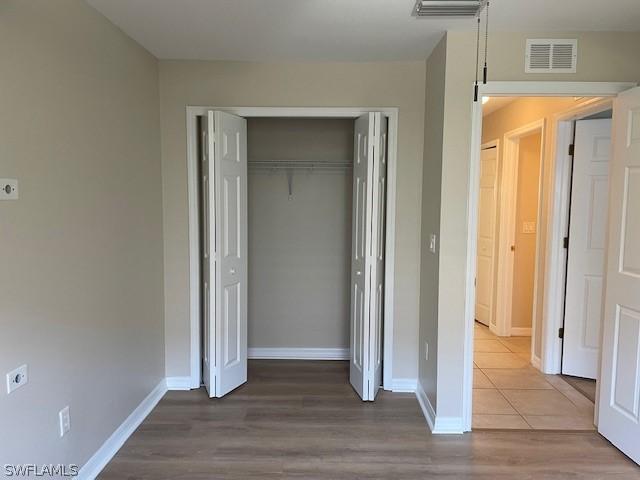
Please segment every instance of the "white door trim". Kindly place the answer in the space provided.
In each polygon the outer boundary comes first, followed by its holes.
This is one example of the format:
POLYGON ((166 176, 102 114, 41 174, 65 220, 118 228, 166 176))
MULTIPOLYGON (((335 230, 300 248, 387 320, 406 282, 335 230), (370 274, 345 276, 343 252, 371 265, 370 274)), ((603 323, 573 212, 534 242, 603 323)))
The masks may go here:
MULTIPOLYGON (((511 251, 511 246, 515 245, 517 202, 517 191, 519 164, 519 146, 521 138, 541 131, 541 156, 540 169, 541 173, 544 163, 545 119, 541 119, 508 132, 503 137, 504 150, 500 180, 500 192, 498 252, 496 309, 495 333, 500 336, 510 336, 518 333, 522 334, 522 329, 515 331, 512 326, 511 314, 512 310, 514 256, 511 251)), ((534 274, 534 294, 532 328, 530 332, 535 330, 536 306, 536 288, 537 284, 540 232, 540 228, 536 228, 536 256, 534 274)), ((539 199, 536 225, 540 224, 542 202, 539 199)), ((538 190, 539 198, 541 193, 542 175, 540 175, 538 190)))
MULTIPOLYGON (((472 102, 472 112, 468 194, 467 211, 467 249, 465 291, 464 365, 463 386, 463 425, 465 431, 471 431, 473 378, 473 334, 475 302, 474 282, 476 273, 475 261, 477 252, 475 238, 477 226, 477 212, 480 148, 482 141, 482 109, 481 102, 472 102)), ((611 97, 637 84, 629 82, 562 82, 528 81, 524 82, 512 81, 498 81, 480 85, 478 97, 485 96, 566 96, 589 97, 611 97)), ((549 329, 543 326, 543 337, 547 338, 549 329)), ((550 184, 556 186, 558 179, 554 177, 550 184)), ((547 254, 547 266, 551 256, 547 254)))
POLYGON ((395 239, 397 163, 397 141, 399 108, 395 107, 232 107, 207 106, 186 106, 189 229, 189 268, 190 366, 191 388, 199 388, 201 376, 200 347, 200 305, 199 278, 200 274, 199 253, 199 229, 197 187, 197 116, 206 114, 208 110, 219 110, 246 118, 253 117, 304 117, 327 118, 356 118, 368 112, 382 112, 388 119, 388 179, 385 254, 385 297, 383 388, 390 391, 392 387, 393 357, 393 349, 395 253, 395 239))

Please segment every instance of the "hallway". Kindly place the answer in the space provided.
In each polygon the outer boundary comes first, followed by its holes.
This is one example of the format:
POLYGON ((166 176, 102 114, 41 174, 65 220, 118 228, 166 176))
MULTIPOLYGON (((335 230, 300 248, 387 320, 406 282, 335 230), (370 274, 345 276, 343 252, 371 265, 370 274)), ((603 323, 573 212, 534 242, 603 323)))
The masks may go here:
POLYGON ((594 412, 594 403, 558 375, 545 375, 530 365, 530 337, 497 337, 484 325, 475 323, 474 360, 473 429, 509 429, 574 430, 591 431, 596 429, 593 424, 594 412))

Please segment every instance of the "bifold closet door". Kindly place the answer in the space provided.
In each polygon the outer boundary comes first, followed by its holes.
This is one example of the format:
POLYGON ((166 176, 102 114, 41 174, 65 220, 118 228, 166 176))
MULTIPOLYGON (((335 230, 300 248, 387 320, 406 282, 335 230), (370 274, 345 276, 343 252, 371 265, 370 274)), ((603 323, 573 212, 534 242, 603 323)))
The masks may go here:
POLYGON ((207 276, 202 283, 209 286, 208 302, 204 302, 208 318, 205 329, 205 372, 203 376, 210 397, 221 397, 247 381, 247 279, 248 275, 247 254, 247 128, 246 119, 218 111, 209 111, 207 117, 207 153, 208 191, 204 205, 209 211, 206 237, 208 244, 202 249, 209 252, 209 268, 202 274, 207 276))
POLYGON ((355 123, 353 185, 351 302, 350 355, 350 382, 363 401, 373 401, 382 382, 382 341, 384 301, 384 258, 387 143, 387 119, 380 112, 366 114, 358 118, 355 123))

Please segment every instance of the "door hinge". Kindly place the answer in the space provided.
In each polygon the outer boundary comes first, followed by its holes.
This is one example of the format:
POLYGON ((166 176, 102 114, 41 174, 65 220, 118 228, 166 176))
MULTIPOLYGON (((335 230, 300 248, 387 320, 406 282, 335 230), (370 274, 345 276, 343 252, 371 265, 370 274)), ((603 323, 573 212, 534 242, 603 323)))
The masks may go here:
POLYGON ((558 333, 558 337, 561 339, 565 338, 564 337, 564 327, 560 327, 562 328, 559 328, 558 333))
POLYGON ((569 238, 568 236, 563 238, 563 247, 564 249, 568 249, 569 245, 569 238))
POLYGON ((203 149, 202 147, 203 153, 203 162, 204 160, 205 162, 208 157, 209 151, 208 140, 208 136, 206 132, 203 132, 202 137, 202 143, 203 149))
POLYGON ((572 155, 573 157, 575 148, 574 144, 570 144, 569 146, 568 153, 571 157, 572 155))

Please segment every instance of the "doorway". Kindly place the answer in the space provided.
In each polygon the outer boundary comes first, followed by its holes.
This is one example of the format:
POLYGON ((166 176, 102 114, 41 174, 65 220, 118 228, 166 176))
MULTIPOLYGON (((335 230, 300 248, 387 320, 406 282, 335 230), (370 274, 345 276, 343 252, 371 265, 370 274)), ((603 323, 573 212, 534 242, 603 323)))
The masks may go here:
MULTIPOLYGON (((358 149, 364 151, 374 151, 389 153, 383 160, 387 164, 384 170, 380 169, 379 181, 370 183, 372 172, 363 172, 368 181, 359 183, 363 188, 370 188, 369 194, 362 192, 362 201, 370 202, 369 197, 374 187, 371 183, 382 186, 376 195, 382 199, 376 208, 386 210, 387 215, 376 215, 379 219, 379 226, 374 229, 370 227, 374 209, 374 205, 364 205, 360 203, 361 210, 369 215, 362 219, 360 231, 355 228, 359 223, 354 222, 353 238, 355 246, 355 238, 366 242, 363 248, 371 249, 376 243, 372 239, 372 233, 377 234, 380 239, 378 250, 381 254, 378 261, 378 270, 379 286, 376 290, 377 295, 372 295, 373 303, 363 297, 360 301, 362 314, 367 316, 376 312, 377 307, 378 316, 373 315, 373 329, 382 332, 376 339, 372 341, 372 331, 366 332, 371 322, 362 322, 363 327, 355 329, 351 328, 350 344, 330 350, 324 349, 319 358, 345 358, 345 353, 350 354, 353 367, 354 351, 356 359, 369 362, 365 357, 371 354, 378 359, 376 366, 372 371, 376 372, 371 381, 362 382, 362 392, 361 397, 366 400, 375 398, 375 392, 381 383, 387 384, 390 380, 392 353, 392 335, 387 333, 392 332, 393 318, 393 283, 392 279, 394 250, 394 243, 393 238, 395 213, 393 209, 395 194, 395 154, 397 119, 397 109, 383 109, 377 113, 372 113, 351 109, 307 109, 235 108, 231 109, 225 108, 220 114, 214 113, 213 118, 214 123, 217 115, 222 116, 229 114, 249 120, 249 129, 261 122, 276 119, 281 122, 289 122, 297 120, 301 122, 314 120, 322 122, 334 119, 338 122, 350 121, 352 126, 356 127, 356 138, 361 138, 362 143, 352 142, 351 158, 356 158, 354 173, 357 169, 358 149), (374 137, 370 136, 370 128, 376 139, 383 143, 374 149, 367 139, 374 137), (363 129, 358 137, 358 117, 361 121, 363 116, 368 117, 363 129), (359 335, 360 340, 354 344, 361 349, 354 348, 353 335, 359 335), (380 130, 375 131, 383 126, 388 128, 388 133, 380 134, 380 130), (379 118, 377 122, 371 122, 375 117, 379 118), (370 312, 366 311, 364 307, 370 308, 370 312), (368 389, 368 395, 363 392, 368 389)), ((261 177, 269 178, 281 184, 285 199, 290 198, 295 205, 296 192, 300 195, 300 189, 309 178, 319 178, 324 167, 323 162, 317 162, 313 165, 304 160, 304 155, 300 155, 297 159, 289 158, 295 162, 280 162, 278 166, 274 160, 249 156, 248 169, 254 173, 249 172, 249 178, 258 177, 258 171, 262 171, 261 177), (264 164, 269 161, 269 165, 264 164)), ((285 352, 283 358, 316 358, 317 348, 297 348, 297 353, 285 352)), ((278 353, 273 350, 263 346, 259 346, 248 352, 255 358, 261 357, 278 358, 278 353)), ((188 107, 188 121, 197 126, 198 117, 201 117, 211 109, 204 107, 188 107)), ((363 269, 351 268, 354 277, 360 274, 371 279, 370 273, 372 269, 371 261, 367 257, 367 270, 363 269)), ((190 149, 194 147, 194 151, 198 152, 197 143, 198 137, 197 132, 191 131, 190 140, 190 149)), ((204 337, 216 328, 207 330, 203 323, 202 328, 198 328, 198 337, 204 337)), ((308 271, 307 275, 322 275, 322 267, 313 271, 308 271)), ((206 304, 203 300, 200 310, 206 314, 206 304)), ((268 231, 268 225, 263 225, 258 228, 264 232, 268 231)), ((358 211, 354 203, 353 217, 357 215, 358 211)), ((237 345, 236 341, 230 342, 226 339, 222 341, 230 344, 237 345)), ((278 301, 277 296, 271 295, 271 301, 278 301)), ((207 382, 205 368, 202 377, 207 382)), ((339 282, 334 282, 333 289, 337 288, 339 282)), ((250 202, 259 202, 256 196, 250 202)), ((291 298, 282 297, 282 300, 291 301, 291 298)), ((251 287, 248 287, 249 295, 256 295, 251 293, 251 287)), ((358 199, 354 191, 354 202, 358 199)), ((346 296, 350 296, 349 289, 347 289, 346 296)), ((202 348, 202 352, 206 355, 206 349, 202 348)), ((354 188, 359 184, 354 181, 354 188)), ((342 297, 345 297, 345 292, 341 292, 342 297)), ((242 344, 235 351, 240 351, 242 344)), ((240 377, 240 384, 245 379, 240 377)), ((192 249, 192 266, 194 266, 192 249)), ((218 225, 219 230, 225 227, 218 225)), ((353 314, 352 302, 350 308, 353 314)), ((204 219, 200 224, 205 225, 204 219)), ((190 167, 190 174, 194 173, 190 167)), ((337 167, 334 163, 331 168, 337 167)), ((195 158, 191 154, 190 159, 195 158)), ((372 283, 368 279, 367 284, 372 283)), ((241 270, 235 269, 236 273, 241 270)), ((254 251, 252 257, 256 256, 254 251)), ((240 343, 244 344, 241 338, 240 343)), ((193 166, 191 161, 189 166, 193 166)), ((259 238, 254 240, 259 242, 259 238)), ((192 278, 194 273, 192 268, 192 278)), ((212 173, 211 178, 215 177, 212 173)), ((194 293, 192 288, 192 297, 194 293)))
POLYGON ((595 387, 590 386, 597 374, 589 362, 589 355, 599 357, 602 291, 595 288, 601 284, 604 265, 604 245, 608 189, 607 162, 610 148, 611 126, 604 99, 577 99, 573 97, 500 97, 492 107, 495 98, 486 98, 480 158, 477 249, 476 320, 474 348, 473 428, 594 430, 595 387), (544 331, 554 327, 544 314, 545 275, 556 269, 566 272, 561 297, 567 306, 557 319, 570 329, 557 329, 563 349, 562 373, 573 373, 571 377, 555 375, 543 366, 544 331), (572 133, 570 168, 565 180, 566 188, 558 192, 545 192, 545 166, 557 153, 546 132, 547 125, 553 125, 569 112, 576 112, 569 120, 572 133), (545 193, 555 198, 566 191, 567 201, 563 208, 566 218, 564 245, 566 252, 561 266, 547 264, 548 253, 545 242, 541 241, 548 230, 549 213, 543 203, 545 193), (597 114, 579 112, 588 105, 599 105, 597 114))

